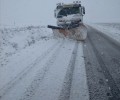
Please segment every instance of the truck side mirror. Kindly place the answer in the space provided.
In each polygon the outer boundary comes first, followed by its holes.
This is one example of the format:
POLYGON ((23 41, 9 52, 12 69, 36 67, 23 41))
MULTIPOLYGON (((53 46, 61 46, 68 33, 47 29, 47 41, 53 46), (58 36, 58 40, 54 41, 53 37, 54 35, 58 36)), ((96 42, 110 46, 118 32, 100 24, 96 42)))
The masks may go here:
POLYGON ((54 16, 56 19, 56 10, 54 10, 54 16))
POLYGON ((83 14, 85 14, 85 7, 83 7, 83 14))
POLYGON ((54 13, 54 17, 56 18, 56 13, 54 13))

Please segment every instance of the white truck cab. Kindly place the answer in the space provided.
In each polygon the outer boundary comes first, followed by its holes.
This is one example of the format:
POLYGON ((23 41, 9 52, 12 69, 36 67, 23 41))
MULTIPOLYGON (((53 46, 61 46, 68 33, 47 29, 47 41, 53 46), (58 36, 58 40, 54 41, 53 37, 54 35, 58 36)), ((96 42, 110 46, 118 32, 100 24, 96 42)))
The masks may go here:
POLYGON ((83 17, 85 13, 85 9, 82 5, 81 7, 81 2, 80 1, 76 1, 71 4, 68 4, 58 3, 55 10, 54 11, 55 18, 57 19, 57 25, 59 26, 63 26, 61 27, 66 26, 70 26, 68 25, 74 24, 83 23, 83 17))

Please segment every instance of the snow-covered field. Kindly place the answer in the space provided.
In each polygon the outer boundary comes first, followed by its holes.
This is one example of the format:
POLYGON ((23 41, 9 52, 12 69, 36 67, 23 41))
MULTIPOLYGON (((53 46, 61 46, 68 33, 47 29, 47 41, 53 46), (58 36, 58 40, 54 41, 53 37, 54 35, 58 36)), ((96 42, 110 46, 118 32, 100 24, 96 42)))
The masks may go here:
POLYGON ((101 31, 108 36, 114 39, 120 43, 120 23, 98 23, 96 24, 89 24, 92 26, 97 29, 101 31))
POLYGON ((1 28, 0 31, 0 66, 2 66, 2 68, 5 64, 5 67, 8 61, 7 58, 13 55, 18 52, 19 52, 24 49, 29 47, 38 42, 42 40, 48 40, 52 35, 49 31, 48 33, 46 27, 42 26, 36 26, 38 27, 31 26, 27 26, 29 27, 15 28, 1 28))

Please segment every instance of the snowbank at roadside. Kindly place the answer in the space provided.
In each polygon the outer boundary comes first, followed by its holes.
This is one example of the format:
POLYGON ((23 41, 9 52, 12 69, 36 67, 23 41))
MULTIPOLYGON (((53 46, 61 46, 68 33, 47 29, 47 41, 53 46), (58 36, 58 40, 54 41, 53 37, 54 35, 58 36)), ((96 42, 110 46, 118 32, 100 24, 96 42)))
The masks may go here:
POLYGON ((120 23, 100 23, 96 24, 91 24, 91 26, 92 26, 100 31, 114 39, 120 43, 120 23))

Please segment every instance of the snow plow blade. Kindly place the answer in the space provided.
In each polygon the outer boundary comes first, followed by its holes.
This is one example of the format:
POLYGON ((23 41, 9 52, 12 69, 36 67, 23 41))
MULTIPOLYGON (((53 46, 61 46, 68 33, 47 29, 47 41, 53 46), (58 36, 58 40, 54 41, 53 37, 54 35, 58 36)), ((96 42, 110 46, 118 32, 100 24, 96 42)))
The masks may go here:
POLYGON ((60 27, 56 26, 48 25, 48 28, 55 29, 70 29, 74 28, 79 27, 79 24, 73 24, 75 25, 70 25, 67 27, 60 27))
POLYGON ((65 28, 61 27, 48 25, 48 28, 51 28, 55 37, 56 37, 66 38, 64 37, 72 39, 79 41, 82 40, 85 40, 87 36, 87 29, 85 25, 83 24, 75 24, 77 25, 73 25, 66 28, 65 26, 65 28))
POLYGON ((48 24, 48 28, 55 29, 63 29, 65 28, 55 26, 49 25, 48 24))

